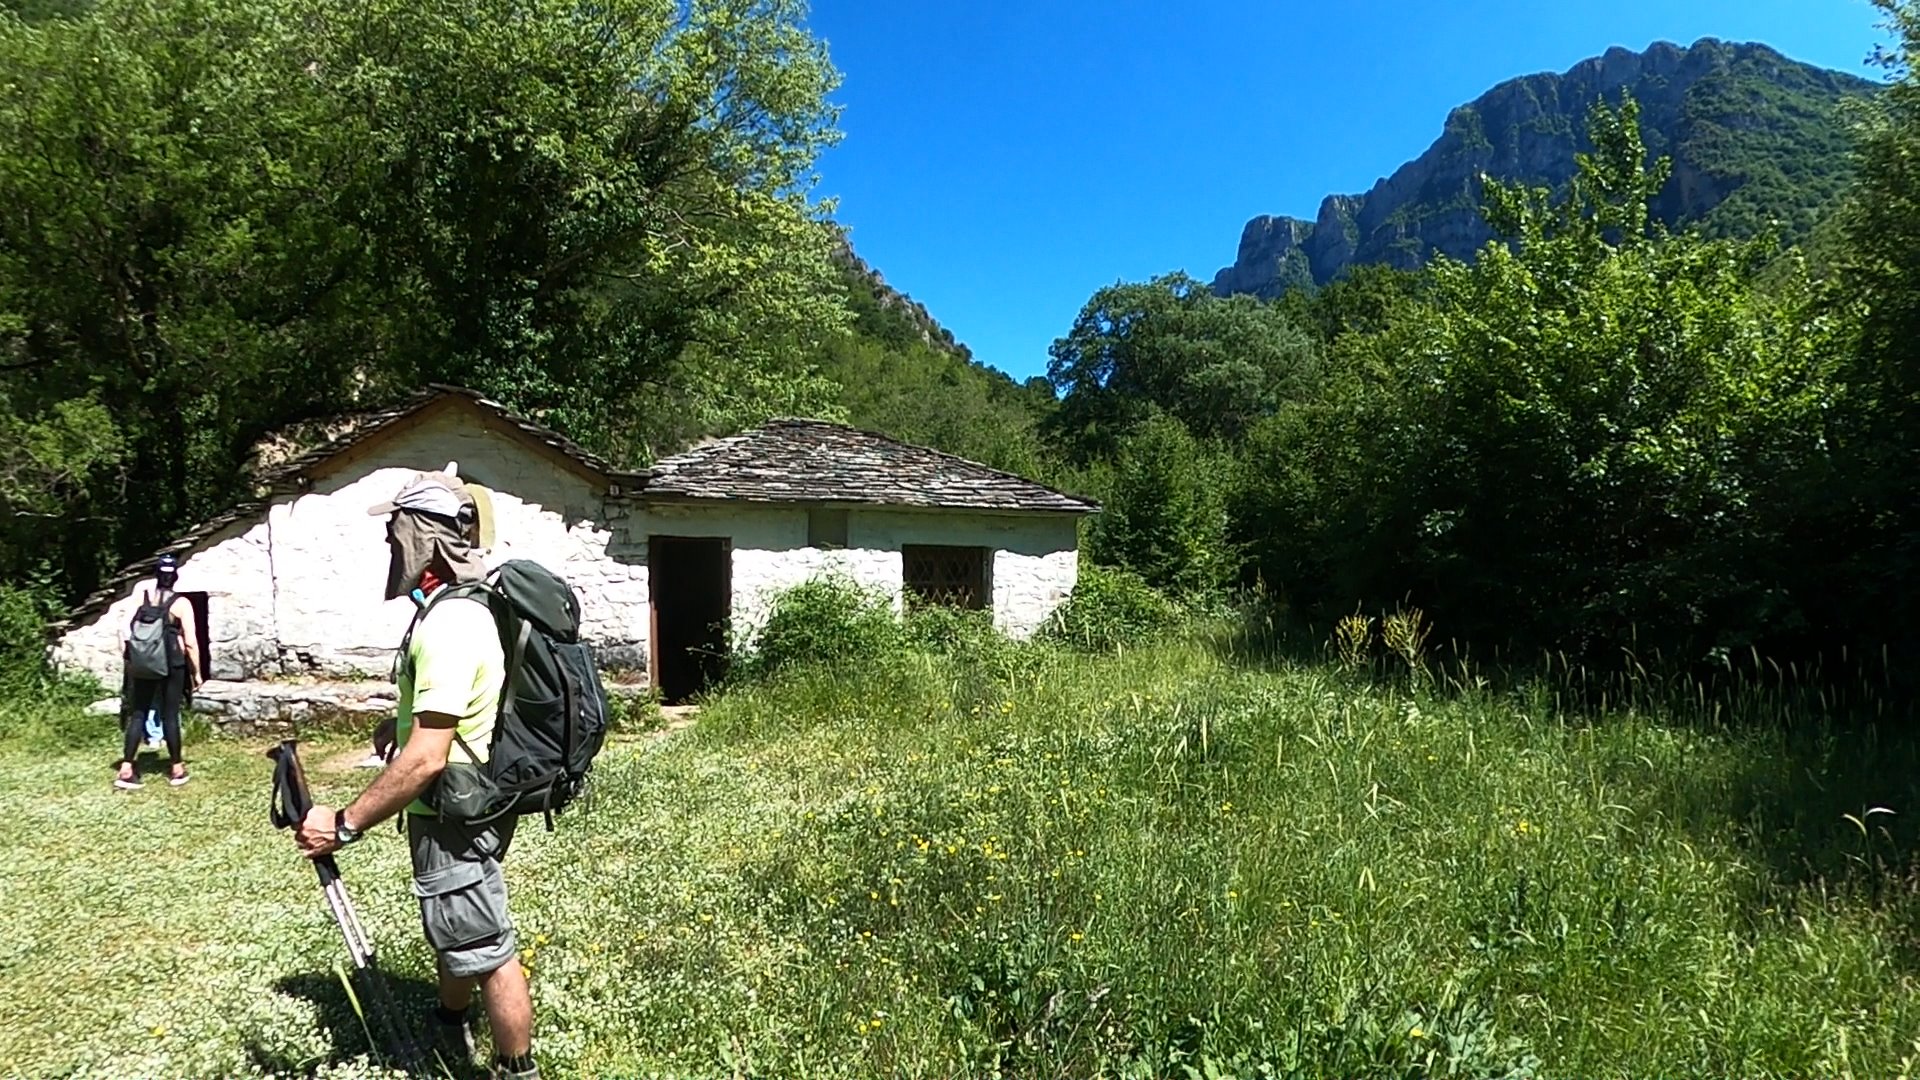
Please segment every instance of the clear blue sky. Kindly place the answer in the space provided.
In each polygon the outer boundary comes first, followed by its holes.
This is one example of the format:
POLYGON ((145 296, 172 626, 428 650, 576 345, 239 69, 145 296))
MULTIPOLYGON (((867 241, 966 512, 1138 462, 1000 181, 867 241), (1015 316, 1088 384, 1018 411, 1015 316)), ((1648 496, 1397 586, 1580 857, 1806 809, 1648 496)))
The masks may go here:
POLYGON ((1091 292, 1104 285, 1182 269, 1205 281, 1232 260, 1242 224, 1257 213, 1312 217, 1326 193, 1360 193, 1435 140, 1448 111, 1514 75, 1563 70, 1616 44, 1639 50, 1660 39, 1687 46, 1702 37, 1764 42, 1799 60, 1869 74, 1865 58, 1882 36, 1869 0, 1620 0, 1567 4, 1525 0, 1425 0, 1155 3, 1122 0, 814 0, 810 23, 842 72, 843 142, 822 159, 819 195, 832 197, 859 253, 971 347, 977 359, 1020 377, 1044 372, 1048 344, 1065 332, 1091 292))

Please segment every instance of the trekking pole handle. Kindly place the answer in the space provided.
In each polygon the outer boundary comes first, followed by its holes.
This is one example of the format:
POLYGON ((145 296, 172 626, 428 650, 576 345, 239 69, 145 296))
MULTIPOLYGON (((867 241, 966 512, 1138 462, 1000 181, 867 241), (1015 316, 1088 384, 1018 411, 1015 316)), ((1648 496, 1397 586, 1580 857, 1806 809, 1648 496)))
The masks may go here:
MULTIPOLYGON (((270 806, 270 820, 277 829, 298 828, 313 805, 310 789, 297 754, 297 742, 289 738, 267 752, 275 763, 270 806)), ((341 878, 337 862, 331 853, 312 860, 323 888, 330 886, 341 878)))

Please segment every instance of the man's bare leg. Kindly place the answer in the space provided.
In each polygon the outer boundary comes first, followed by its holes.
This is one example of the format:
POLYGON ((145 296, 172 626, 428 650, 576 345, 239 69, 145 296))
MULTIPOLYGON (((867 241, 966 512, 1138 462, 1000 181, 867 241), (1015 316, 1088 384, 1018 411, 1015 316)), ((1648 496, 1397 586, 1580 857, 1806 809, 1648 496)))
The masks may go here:
POLYGON ((448 975, 442 967, 438 974, 438 993, 440 1004, 450 1012, 465 1012, 470 1005, 473 992, 478 983, 478 978, 473 976, 455 977, 448 975))
POLYGON ((488 1016, 495 1054, 515 1058, 530 1054, 532 1015, 530 992, 523 968, 516 957, 479 978, 484 1006, 488 1016))
POLYGON ((463 1012, 469 1007, 476 985, 480 989, 492 1036, 495 1053, 517 1058, 530 1052, 532 1013, 529 986, 516 956, 489 973, 476 977, 452 978, 442 972, 439 983, 439 995, 442 1006, 452 1012, 463 1012))

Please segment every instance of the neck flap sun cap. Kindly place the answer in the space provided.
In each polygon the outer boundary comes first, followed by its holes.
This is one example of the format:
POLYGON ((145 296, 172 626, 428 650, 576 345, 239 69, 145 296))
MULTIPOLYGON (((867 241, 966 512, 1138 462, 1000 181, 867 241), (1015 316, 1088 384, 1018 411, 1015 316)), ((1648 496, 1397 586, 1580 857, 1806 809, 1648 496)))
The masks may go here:
POLYGON ((466 493, 459 479, 443 473, 422 472, 418 474, 392 499, 369 508, 369 516, 385 516, 401 510, 407 510, 431 514, 451 520, 458 520, 462 506, 472 508, 474 504, 472 497, 466 493))
POLYGON ((481 532, 478 501, 452 473, 424 473, 416 475, 393 499, 369 509, 372 516, 393 515, 389 530, 390 563, 385 592, 387 600, 409 595, 429 569, 441 581, 449 584, 482 579, 486 569, 476 544, 481 532))

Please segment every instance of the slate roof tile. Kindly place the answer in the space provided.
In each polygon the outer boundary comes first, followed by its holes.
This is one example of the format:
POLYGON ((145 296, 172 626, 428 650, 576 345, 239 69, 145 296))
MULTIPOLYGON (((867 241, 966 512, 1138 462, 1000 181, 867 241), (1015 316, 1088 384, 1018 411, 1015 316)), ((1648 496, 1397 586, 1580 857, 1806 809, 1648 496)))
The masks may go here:
POLYGON ((759 502, 824 502, 974 510, 1087 514, 1100 509, 1096 503, 960 457, 842 425, 811 419, 783 418, 736 436, 718 439, 658 462, 646 473, 638 496, 759 502))

